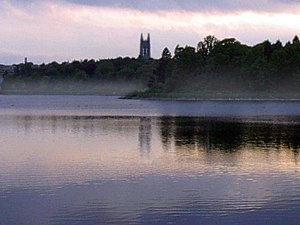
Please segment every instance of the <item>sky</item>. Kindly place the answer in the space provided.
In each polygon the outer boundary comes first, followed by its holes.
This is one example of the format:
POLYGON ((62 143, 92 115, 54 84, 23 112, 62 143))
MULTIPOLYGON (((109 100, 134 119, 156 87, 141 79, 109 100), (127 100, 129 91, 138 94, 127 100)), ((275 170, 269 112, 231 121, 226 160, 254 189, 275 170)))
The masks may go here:
POLYGON ((159 58, 163 49, 168 46, 172 53, 177 45, 186 46, 196 46, 206 35, 214 35, 219 39, 234 37, 244 44, 253 45, 268 39, 273 42, 279 39, 284 43, 293 38, 296 34, 300 34, 300 1, 295 0, 180 0, 71 0, 0 0, 0 64, 11 64, 24 62, 24 57, 37 64, 55 61, 59 62, 88 59, 98 59, 122 57, 138 57, 140 34, 151 34, 152 53, 154 58, 159 58))

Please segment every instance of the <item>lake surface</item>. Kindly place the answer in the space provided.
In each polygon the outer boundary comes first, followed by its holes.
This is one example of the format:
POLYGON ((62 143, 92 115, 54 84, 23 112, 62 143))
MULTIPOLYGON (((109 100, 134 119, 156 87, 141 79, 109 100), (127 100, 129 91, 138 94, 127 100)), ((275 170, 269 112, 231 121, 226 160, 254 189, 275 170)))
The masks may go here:
POLYGON ((79 96, 0 96, 0 225, 26 224, 30 225, 133 224, 299 224, 300 203, 300 102, 244 102, 204 101, 200 102, 186 101, 164 101, 122 100, 115 97, 79 96))

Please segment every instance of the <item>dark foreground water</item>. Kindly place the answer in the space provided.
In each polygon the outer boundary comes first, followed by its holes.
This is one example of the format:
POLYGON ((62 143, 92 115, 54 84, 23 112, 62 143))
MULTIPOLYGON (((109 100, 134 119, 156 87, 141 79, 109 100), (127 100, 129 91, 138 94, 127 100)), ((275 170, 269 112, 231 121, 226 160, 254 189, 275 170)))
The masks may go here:
POLYGON ((300 110, 300 104, 296 102, 190 102, 138 101, 120 100, 114 97, 64 96, 0 96, 0 225, 26 224, 31 225, 124 224, 299 224, 300 202, 300 110))

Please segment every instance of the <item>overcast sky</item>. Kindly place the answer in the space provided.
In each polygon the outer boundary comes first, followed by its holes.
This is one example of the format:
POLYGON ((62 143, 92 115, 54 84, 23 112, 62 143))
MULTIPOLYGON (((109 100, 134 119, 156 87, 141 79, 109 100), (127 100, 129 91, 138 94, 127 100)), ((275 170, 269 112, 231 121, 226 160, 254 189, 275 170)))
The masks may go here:
POLYGON ((293 36, 300 33, 300 1, 292 0, 254 0, 250 1, 240 0, 94 0, 81 1, 77 0, 0 0, 0 64, 21 63, 25 56, 35 63, 58 61, 71 61, 75 59, 86 59, 114 58, 120 56, 137 57, 139 52, 139 41, 141 33, 151 33, 152 49, 154 59, 160 57, 163 48, 168 47, 172 52, 177 44, 194 46, 206 36, 211 34, 221 39, 228 37, 235 37, 244 44, 252 45, 267 39, 273 42, 279 39, 285 42, 293 38, 293 36))

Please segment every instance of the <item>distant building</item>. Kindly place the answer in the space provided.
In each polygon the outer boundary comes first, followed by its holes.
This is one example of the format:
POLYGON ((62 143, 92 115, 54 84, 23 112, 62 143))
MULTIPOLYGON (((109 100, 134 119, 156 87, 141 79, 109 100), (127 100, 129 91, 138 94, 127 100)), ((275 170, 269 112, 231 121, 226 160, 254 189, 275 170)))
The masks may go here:
POLYGON ((16 67, 11 65, 0 65, 0 90, 2 90, 2 85, 4 80, 4 76, 7 74, 11 74, 15 73, 15 71, 16 67))
POLYGON ((140 53, 139 58, 146 60, 152 59, 151 58, 151 47, 150 38, 150 34, 148 34, 146 41, 143 36, 143 34, 141 34, 140 45, 140 53))
POLYGON ((7 65, 0 65, 0 74, 9 73, 14 73, 15 71, 15 66, 7 65))
POLYGON ((4 80, 4 78, 3 74, 0 73, 0 91, 2 88, 2 84, 4 80))

